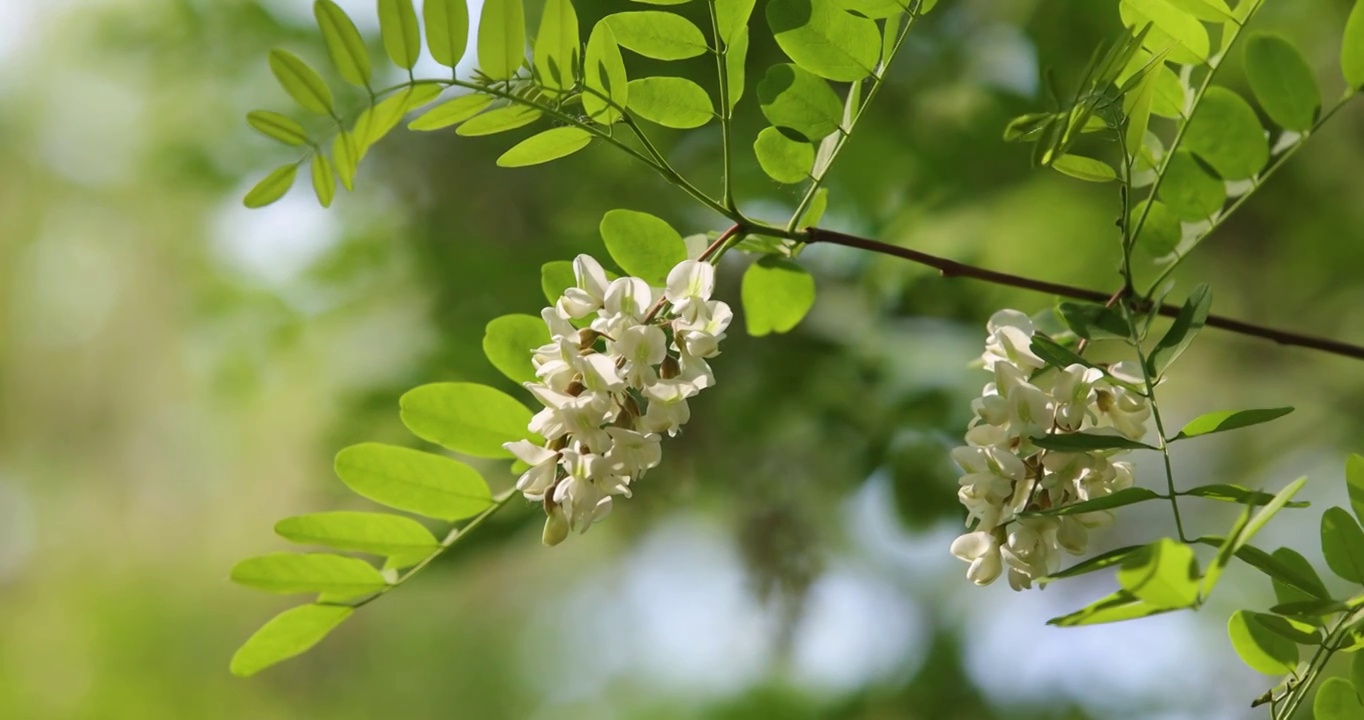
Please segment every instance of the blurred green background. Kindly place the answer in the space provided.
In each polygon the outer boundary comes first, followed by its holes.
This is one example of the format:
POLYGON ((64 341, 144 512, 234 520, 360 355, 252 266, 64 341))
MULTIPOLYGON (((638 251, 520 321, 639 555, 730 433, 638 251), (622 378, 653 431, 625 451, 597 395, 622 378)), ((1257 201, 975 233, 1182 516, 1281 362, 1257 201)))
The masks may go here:
MULTIPOLYGON (((542 168, 503 171, 492 163, 513 139, 396 133, 365 159, 358 188, 324 212, 303 185, 270 209, 245 211, 239 197, 269 168, 294 157, 247 129, 242 115, 258 107, 291 111, 264 63, 267 49, 282 45, 324 67, 324 52, 305 0, 0 0, 0 718, 124 718, 1226 718, 1265 717, 1246 706, 1275 681, 1241 667, 1222 629, 1231 609, 1272 604, 1267 581, 1240 566, 1204 611, 1066 631, 1042 623, 1110 591, 1103 573, 1024 594, 971 586, 946 548, 961 526, 948 450, 957 443, 986 374, 971 367, 994 309, 1043 310, 1051 299, 935 275, 905 262, 819 246, 801 256, 820 283, 818 307, 792 335, 753 340, 737 324, 716 367, 720 385, 697 400, 685 436, 665 443, 665 461, 602 526, 553 550, 541 547, 536 510, 518 504, 401 592, 368 607, 311 653, 247 681, 227 674, 235 645, 288 601, 230 586, 226 573, 236 559, 286 547, 270 530, 286 514, 364 506, 331 475, 332 454, 362 439, 415 444, 397 420, 397 395, 422 382, 465 378, 508 386, 481 357, 482 325, 498 314, 538 310, 540 263, 603 250, 594 228, 605 210, 622 206, 663 215, 686 233, 722 229, 720 220, 607 147, 542 168)), ((1096 45, 1119 31, 1114 1, 946 0, 912 35, 884 92, 835 170, 826 225, 1012 272, 1102 289, 1116 288, 1115 193, 1028 166, 1028 150, 999 140, 1008 117, 1040 107, 1039 69, 1054 67, 1064 88, 1096 45)), ((1179 272, 1180 292, 1207 279, 1221 313, 1364 343, 1364 107, 1355 104, 1335 120, 1179 272)), ((1322 507, 1343 502, 1342 461, 1364 447, 1364 364, 1207 331, 1162 391, 1171 425, 1208 410, 1296 404, 1299 411, 1274 425, 1177 447, 1182 480, 1277 487, 1306 472, 1314 508, 1281 515, 1257 544, 1292 544, 1320 563, 1314 530, 1322 507)), ((1336 62, 1346 0, 1271 1, 1254 25, 1286 33, 1307 51, 1329 99, 1342 89, 1336 62)), ((741 108, 738 182, 745 209, 775 221, 798 197, 765 179, 746 149, 761 122, 750 98, 741 108)), ((656 134, 676 164, 713 188, 718 168, 718 129, 656 134)), ((1139 507, 1099 538, 1096 551, 1172 532, 1165 510, 1139 507)), ((1230 522, 1234 508, 1194 507, 1194 533, 1217 533, 1230 522)), ((738 306, 737 281, 748 257, 723 262, 721 297, 738 306)), ((381 52, 372 2, 344 4, 381 52)), ((750 61, 750 84, 778 52, 759 32, 750 61)), ((627 3, 579 0, 584 25, 627 3)), ((669 70, 703 79, 710 68, 698 59, 669 70)), ((512 482, 501 466, 485 466, 495 487, 512 482)), ((1236 57, 1223 80, 1245 89, 1236 57)), ((1158 468, 1146 458, 1139 477, 1158 483, 1158 468)))

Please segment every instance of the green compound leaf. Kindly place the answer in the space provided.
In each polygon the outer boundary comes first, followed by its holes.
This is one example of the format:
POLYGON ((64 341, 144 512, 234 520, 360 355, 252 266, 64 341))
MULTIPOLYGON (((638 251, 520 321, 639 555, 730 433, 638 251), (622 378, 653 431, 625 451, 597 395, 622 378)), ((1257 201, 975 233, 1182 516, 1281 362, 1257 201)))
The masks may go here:
POLYGON ((284 89, 301 107, 312 112, 323 115, 331 115, 333 106, 333 99, 330 90, 318 74, 301 59, 285 50, 276 49, 269 52, 269 64, 273 74, 284 89))
POLYGON ((546 0, 533 53, 533 65, 537 78, 542 86, 555 94, 571 90, 576 85, 576 70, 579 66, 581 43, 578 19, 571 0, 546 0))
POLYGON ((1109 551, 1082 561, 1075 565, 1038 580, 1043 584, 1056 580, 1090 573, 1120 564, 1129 556, 1146 548, 1146 546, 1129 546, 1109 551))
POLYGON ((326 546, 338 550, 367 553, 392 558, 388 567, 402 568, 415 564, 439 548, 440 544, 426 527, 407 517, 383 513, 339 511, 308 514, 279 520, 274 531, 282 537, 296 543, 326 546))
POLYGON ((1210 48, 1209 36, 1206 28, 1198 19, 1165 0, 1122 0, 1119 8, 1123 23, 1135 32, 1149 23, 1153 26, 1144 38, 1143 46, 1156 54, 1168 49, 1170 59, 1181 64, 1201 64, 1208 59, 1210 48))
POLYGON ((1339 577, 1351 582, 1364 583, 1364 532, 1357 521, 1345 510, 1339 507, 1332 507, 1325 511, 1321 520, 1321 540, 1323 553, 1330 569, 1339 577))
POLYGON ((359 154, 357 143, 351 132, 339 132, 333 140, 332 159, 336 174, 343 187, 349 191, 353 190, 353 182, 358 168, 359 154))
POLYGON ((1209 87, 1186 130, 1182 146, 1200 156, 1223 180, 1239 180, 1254 177, 1263 169, 1269 158, 1268 142, 1255 112, 1241 96, 1234 92, 1218 86, 1209 87))
POLYGON ((1153 607, 1165 609, 1177 609, 1192 606, 1198 598, 1200 575, 1197 561, 1191 548, 1170 538, 1164 538, 1127 557, 1117 575, 1120 586, 1134 597, 1153 607))
POLYGON ((843 114, 842 103, 825 80, 791 63, 771 66, 756 88, 762 112, 772 125, 799 140, 813 143, 838 130, 843 114))
POLYGON ((879 29, 874 21, 848 13, 837 0, 770 0, 766 7, 766 18, 779 46, 801 68, 829 80, 848 82, 860 80, 872 74, 879 60, 881 46, 879 29))
POLYGON ((786 258, 774 255, 766 255, 750 266, 742 278, 741 297, 748 333, 756 337, 774 333, 786 333, 795 327, 805 316, 813 305, 816 291, 814 279, 801 266, 786 258))
POLYGON ((249 125, 261 134, 290 146, 301 146, 307 144, 309 140, 305 130, 300 124, 293 119, 279 113, 263 110, 257 110, 247 114, 246 118, 249 125))
POLYGON ((1046 624, 1062 627, 1069 627, 1117 622, 1145 617, 1170 611, 1170 608, 1157 607, 1139 599, 1124 590, 1120 590, 1075 612, 1048 620, 1046 624))
POLYGON ((311 178, 315 194, 322 207, 326 208, 330 206, 334 198, 336 182, 335 175, 331 162, 321 152, 314 154, 311 164, 311 178))
POLYGON ((556 303, 566 289, 575 285, 576 279, 571 261, 551 261, 541 266, 541 288, 547 300, 551 305, 556 303))
POLYGON ((697 84, 684 78, 659 76, 630 81, 628 95, 630 111, 636 116, 667 127, 682 129, 702 127, 715 117, 714 106, 708 93, 697 84))
POLYGON ((248 677, 279 662, 291 658, 309 650, 353 613, 354 608, 337 605, 304 605, 287 610, 274 617, 252 635, 236 652, 231 660, 230 669, 233 674, 242 677, 248 677))
POLYGON ((665 221, 647 213, 621 209, 607 211, 602 220, 599 229, 606 248, 617 265, 628 274, 642 279, 652 286, 663 286, 672 268, 687 259, 686 246, 680 234, 665 221))
POLYGON ((423 0, 423 17, 429 51, 436 62, 446 67, 453 68, 461 61, 467 47, 469 24, 468 10, 464 0, 423 0))
POLYGON ((544 131, 524 140, 511 148, 498 158, 496 162, 497 166, 510 168, 529 166, 552 161, 572 154, 584 148, 591 142, 593 135, 586 130, 576 127, 559 127, 544 131))
POLYGON ((729 98, 729 105, 728 110, 731 114, 744 94, 746 79, 746 62, 749 45, 749 30, 744 26, 733 38, 726 51, 725 58, 726 69, 728 76, 729 98))
POLYGON ((484 0, 478 30, 477 54, 480 71, 491 80, 507 80, 513 77, 524 63, 526 38, 524 10, 522 0, 484 0))
MULTIPOLYGON (((1257 506, 1267 505, 1274 500, 1276 496, 1266 492, 1253 490, 1234 484, 1209 484, 1189 489, 1178 494, 1192 496, 1211 500, 1257 506)), ((1311 503, 1303 502, 1288 502, 1284 507, 1298 508, 1307 507, 1311 503)))
POLYGON ((632 11, 609 15, 602 21, 609 25, 618 44, 642 56, 660 60, 675 60, 696 57, 711 50, 701 30, 689 20, 673 13, 664 11, 632 11))
POLYGON ((727 46, 731 46, 738 42, 738 36, 741 32, 746 36, 749 22, 757 0, 720 0, 715 3, 717 24, 722 41, 727 46))
POLYGON ((484 110, 493 102, 493 96, 478 94, 471 94, 461 96, 435 106, 409 123, 408 129, 418 131, 432 131, 446 128, 468 120, 484 110))
POLYGON ((1356 517, 1364 520, 1364 457, 1354 453, 1347 460, 1345 469, 1347 489, 1351 506, 1356 517))
POLYGON ((1234 648, 1240 658, 1252 669, 1267 675, 1280 675, 1290 672, 1296 667, 1299 657, 1299 650, 1297 644, 1272 631, 1262 622, 1263 614, 1241 609, 1232 615, 1228 623, 1228 633, 1234 648))
POLYGON ((372 75, 370 60, 363 38, 352 21, 340 6, 331 0, 316 0, 314 7, 314 13, 334 67, 346 82, 361 87, 367 87, 372 75))
POLYGON ((363 443, 340 450, 335 460, 335 472, 351 490, 368 499, 392 508, 446 521, 454 521, 474 516, 492 504, 490 491, 485 481, 473 468, 447 457, 405 448, 377 443, 363 443))
POLYGON ((1179 220, 1194 221, 1207 219, 1221 210, 1227 199, 1225 182, 1209 174, 1192 154, 1184 149, 1173 154, 1168 161, 1164 177, 1159 189, 1160 198, 1179 220))
POLYGON ((418 20, 412 0, 378 0, 378 11, 382 41, 388 56, 394 64, 404 69, 413 69, 419 57, 421 48, 421 39, 418 20))
POLYGON ((1033 437, 1031 441, 1039 448, 1064 452, 1086 452, 1121 449, 1142 449, 1153 450, 1158 448, 1118 435, 1079 433, 1069 433, 1067 434, 1052 434, 1033 437))
POLYGON ((486 356, 493 366, 515 383, 531 382, 537 379, 531 360, 534 350, 552 341, 542 318, 524 314, 509 314, 494 319, 487 324, 482 346, 486 356))
POLYGON ((1182 354, 1205 324, 1211 305, 1211 294, 1207 284, 1200 284, 1192 291, 1168 330, 1148 356, 1147 374, 1151 377, 1158 377, 1182 354))
POLYGON ((1053 161, 1051 165, 1055 170, 1071 177, 1090 182, 1109 182, 1117 179, 1117 173, 1108 163, 1092 158, 1070 154, 1065 154, 1053 161))
POLYGON ((1293 412, 1294 408, 1290 407, 1258 409, 1235 411, 1222 411, 1204 414, 1189 422, 1172 440, 1179 440, 1214 433, 1227 431, 1269 422, 1293 412))
POLYGON ((754 151, 760 167, 771 178, 779 183, 793 184, 805 181, 810 175, 815 157, 814 147, 808 143, 790 139, 777 128, 769 127, 763 129, 758 135, 754 145, 754 151))
POLYGON ((1351 90, 1357 90, 1364 86, 1364 2, 1357 0, 1349 16, 1344 30, 1341 53, 1341 66, 1344 78, 1351 90))
POLYGON ((521 105, 509 105, 482 113, 465 122, 456 129, 456 134, 469 137, 490 135, 508 131, 523 127, 539 119, 542 111, 521 105))
POLYGON ((484 458, 511 458, 511 454, 502 447, 503 443, 534 437, 526 428, 532 416, 532 412, 514 398, 493 388, 475 383, 451 382, 424 385, 406 392, 400 400, 402 421, 418 437, 457 452, 484 458))
POLYGON ((1282 547, 1274 551, 1272 557, 1277 565, 1277 571, 1270 576, 1276 598, 1279 604, 1329 599, 1330 595, 1312 564, 1298 552, 1288 547, 1282 547))
POLYGON ((1287 40, 1280 36, 1264 33, 1254 33, 1247 39, 1245 47, 1246 72, 1253 94, 1270 119, 1285 129, 1302 132, 1310 130, 1314 124, 1321 107, 1320 92, 1310 66, 1300 52, 1287 40))
POLYGON ((628 77, 616 37, 609 23, 603 20, 593 27, 587 47, 584 65, 584 86, 589 91, 582 95, 583 108, 591 118, 599 123, 608 124, 620 121, 623 117, 618 108, 625 108, 628 104, 628 77))
POLYGON ((376 568, 360 559, 325 553, 274 553, 244 560, 236 564, 231 571, 231 581, 247 587, 280 594, 321 593, 336 599, 357 597, 381 590, 388 584, 376 568))
POLYGON ((1124 489, 1108 495, 1077 503, 1065 505, 1045 510, 1030 511, 1019 513, 1020 517, 1054 517, 1106 510, 1161 498, 1158 494, 1146 488, 1134 487, 1124 489))
POLYGON ((357 122, 353 131, 357 144, 360 158, 364 157, 370 148, 381 140, 397 125, 411 108, 425 104, 439 95, 440 89, 433 85, 420 85, 407 88, 387 98, 363 112, 357 122))
POLYGON ((1364 702, 1361 702, 1356 686, 1348 679, 1340 677, 1331 677, 1322 682, 1317 691, 1313 704, 1313 716, 1318 720, 1356 720, 1364 716, 1364 702))
POLYGON ((1132 223, 1134 227, 1138 221, 1145 217, 1136 239, 1136 246, 1153 257, 1165 257, 1176 249, 1182 237, 1182 230, 1179 217, 1160 201, 1141 200, 1132 207, 1132 223))
POLYGON ((254 209, 266 206, 275 202, 284 196, 292 186, 297 174, 297 165, 289 164, 275 169, 253 187, 244 197, 243 204, 248 208, 254 209))

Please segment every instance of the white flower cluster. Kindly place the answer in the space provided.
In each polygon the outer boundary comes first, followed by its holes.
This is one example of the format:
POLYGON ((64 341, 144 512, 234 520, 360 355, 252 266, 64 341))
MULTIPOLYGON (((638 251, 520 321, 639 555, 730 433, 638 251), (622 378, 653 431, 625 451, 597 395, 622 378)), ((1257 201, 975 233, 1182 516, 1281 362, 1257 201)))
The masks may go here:
POLYGON ((1105 371, 1079 364, 1053 369, 1030 349, 1035 329, 1029 317, 1015 310, 1002 310, 989 319, 984 365, 995 377, 972 404, 975 416, 965 437, 967 445, 953 450, 952 457, 965 474, 960 478, 959 499, 968 511, 967 525, 973 529, 952 542, 951 554, 970 564, 966 577, 980 586, 994 582, 1007 567, 1009 583, 1015 591, 1031 587, 1033 580, 1058 571, 1062 550, 1077 555, 1086 551, 1089 530, 1112 521, 1111 512, 1100 511, 1052 517, 1018 517, 1024 511, 1050 509, 1102 497, 1133 485, 1132 464, 1113 459, 1124 451, 1065 452, 1041 450, 1030 439, 1036 436, 1080 432, 1117 435, 1137 440, 1144 436, 1151 411, 1145 396, 1131 389, 1143 381, 1140 370, 1127 363, 1117 363, 1105 371))
POLYGON ((686 260, 671 269, 664 288, 654 288, 636 276, 610 280, 601 265, 589 255, 579 255, 573 262, 576 284, 541 313, 552 340, 532 353, 538 382, 524 384, 545 407, 531 419, 529 430, 545 439, 543 447, 524 439, 504 446, 528 467, 516 485, 527 499, 543 503, 547 516, 543 538, 548 546, 561 542, 572 529, 582 533, 609 513, 615 495, 631 496, 631 484, 661 461, 660 434, 675 435, 690 416, 688 399, 715 382, 707 359, 718 355, 718 347, 734 314, 726 303, 710 300, 714 285, 714 267, 706 261, 686 260), (667 302, 665 312, 654 306, 667 302))

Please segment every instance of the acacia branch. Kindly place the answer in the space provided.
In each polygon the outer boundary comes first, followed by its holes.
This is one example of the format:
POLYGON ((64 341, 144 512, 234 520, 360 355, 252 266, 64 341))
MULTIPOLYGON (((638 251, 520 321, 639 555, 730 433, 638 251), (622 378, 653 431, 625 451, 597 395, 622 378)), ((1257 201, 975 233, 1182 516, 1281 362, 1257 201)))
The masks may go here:
MULTIPOLYGON (((1097 303, 1109 303, 1111 296, 1107 293, 1069 285, 1049 282, 981 268, 914 250, 870 239, 817 228, 811 228, 804 231, 800 239, 807 243, 823 243, 846 246, 901 258, 936 269, 945 278, 962 277, 975 279, 995 284, 1097 303)), ((1209 315, 1205 324, 1237 334, 1269 340, 1281 345, 1307 348, 1341 356, 1364 360, 1364 347, 1328 338, 1308 335, 1272 328, 1218 315, 1209 315)), ((1173 318, 1179 314, 1180 306, 1162 304, 1155 311, 1161 315, 1173 318)), ((1145 310, 1150 307, 1139 303, 1135 309, 1145 310)))

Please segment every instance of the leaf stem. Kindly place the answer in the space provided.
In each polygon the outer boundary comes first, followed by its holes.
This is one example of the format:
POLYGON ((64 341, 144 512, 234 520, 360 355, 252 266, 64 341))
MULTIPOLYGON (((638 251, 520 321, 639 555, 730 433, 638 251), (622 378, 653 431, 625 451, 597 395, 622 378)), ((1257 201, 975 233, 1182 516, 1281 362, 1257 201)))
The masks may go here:
POLYGON ((716 0, 707 0, 714 38, 720 102, 719 112, 722 140, 722 202, 727 209, 737 214, 733 193, 732 171, 731 121, 729 78, 727 60, 729 48, 727 39, 721 37, 716 0))

